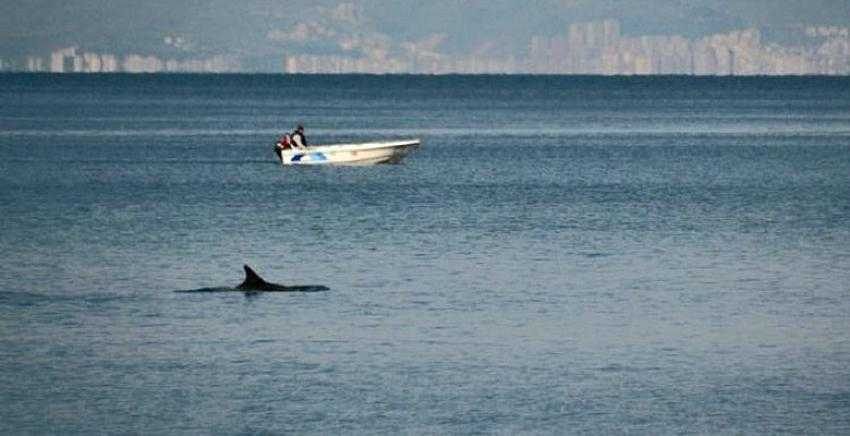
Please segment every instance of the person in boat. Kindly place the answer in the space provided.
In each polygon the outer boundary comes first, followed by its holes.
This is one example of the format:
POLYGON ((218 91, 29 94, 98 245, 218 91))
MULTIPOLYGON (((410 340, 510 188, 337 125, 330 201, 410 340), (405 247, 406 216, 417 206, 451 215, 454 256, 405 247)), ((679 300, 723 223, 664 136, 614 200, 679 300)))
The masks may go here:
POLYGON ((308 143, 304 134, 304 126, 299 124, 290 136, 292 143, 295 147, 302 148, 307 147, 308 143))
POLYGON ((290 134, 284 134, 279 138, 275 144, 274 151, 278 158, 282 160, 283 159, 282 154, 282 150, 292 149, 292 143, 290 134))
POLYGON ((277 140, 276 144, 276 148, 280 150, 284 149, 288 149, 292 147, 291 135, 289 134, 284 134, 277 140))

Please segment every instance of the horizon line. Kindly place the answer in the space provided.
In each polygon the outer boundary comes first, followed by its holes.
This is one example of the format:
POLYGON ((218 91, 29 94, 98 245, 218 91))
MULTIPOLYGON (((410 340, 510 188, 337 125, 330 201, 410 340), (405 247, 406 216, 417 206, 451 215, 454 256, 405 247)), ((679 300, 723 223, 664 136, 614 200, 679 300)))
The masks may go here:
POLYGON ((802 74, 666 74, 659 73, 641 74, 609 74, 545 73, 527 73, 521 72, 513 73, 487 72, 475 73, 417 73, 395 72, 382 73, 352 72, 297 73, 256 71, 196 72, 163 71, 155 72, 130 72, 126 71, 108 72, 65 72, 0 70, 0 75, 32 75, 77 77, 78 76, 246 76, 250 75, 257 76, 352 76, 385 77, 395 76, 442 77, 470 76, 493 77, 514 76, 523 77, 574 77, 597 78, 647 78, 656 77, 679 78, 848 78, 850 74, 828 74, 824 73, 802 74))

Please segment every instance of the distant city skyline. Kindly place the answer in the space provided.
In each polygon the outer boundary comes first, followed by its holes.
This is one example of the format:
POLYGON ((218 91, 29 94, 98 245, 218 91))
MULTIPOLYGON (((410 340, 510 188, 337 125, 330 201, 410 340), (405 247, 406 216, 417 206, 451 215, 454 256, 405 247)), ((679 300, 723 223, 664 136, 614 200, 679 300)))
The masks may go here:
POLYGON ((251 0, 236 5, 218 0, 170 3, 157 0, 121 9, 124 0, 91 0, 71 5, 51 0, 37 0, 12 7, 12 13, 0 19, 0 71, 101 72, 136 72, 403 73, 440 74, 450 73, 617 74, 688 74, 713 75, 809 74, 850 75, 849 11, 844 2, 812 0, 802 10, 797 2, 751 0, 744 5, 724 0, 681 1, 677 0, 618 1, 546 0, 523 2, 503 0, 453 2, 442 0, 427 3, 364 1, 334 2, 251 0))

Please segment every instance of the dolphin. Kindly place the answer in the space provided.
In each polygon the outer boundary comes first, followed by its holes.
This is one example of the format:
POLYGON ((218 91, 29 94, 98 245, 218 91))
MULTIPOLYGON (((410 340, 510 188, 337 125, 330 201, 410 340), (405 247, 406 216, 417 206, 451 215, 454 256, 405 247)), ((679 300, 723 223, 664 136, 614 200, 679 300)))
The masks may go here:
POLYGON ((314 292, 329 291, 328 287, 321 285, 286 286, 267 282, 263 279, 248 265, 244 265, 245 278, 241 284, 234 288, 227 287, 205 288, 190 290, 182 290, 174 292, 189 293, 214 292, 244 292, 247 294, 254 294, 262 292, 314 292))
POLYGON ((247 265, 243 265, 245 273, 245 279, 236 289, 248 292, 316 292, 329 290, 327 286, 317 285, 286 286, 267 282, 263 279, 251 268, 247 265))

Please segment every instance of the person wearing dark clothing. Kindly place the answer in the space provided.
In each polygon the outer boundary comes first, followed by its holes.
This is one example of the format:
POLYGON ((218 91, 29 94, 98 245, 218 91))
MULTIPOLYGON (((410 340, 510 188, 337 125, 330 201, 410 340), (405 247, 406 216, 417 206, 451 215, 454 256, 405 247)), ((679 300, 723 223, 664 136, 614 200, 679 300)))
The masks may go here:
POLYGON ((300 148, 307 147, 308 143, 304 134, 304 127, 299 124, 291 135, 292 142, 295 146, 300 148))

